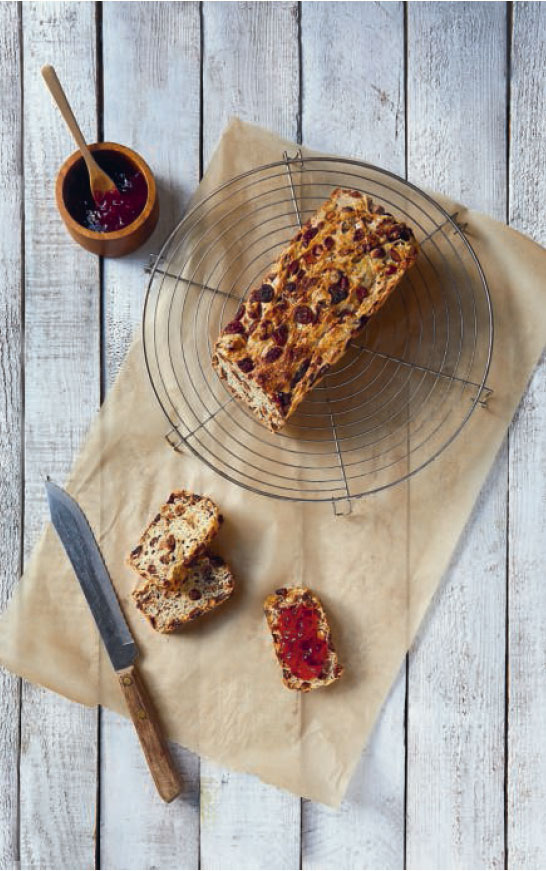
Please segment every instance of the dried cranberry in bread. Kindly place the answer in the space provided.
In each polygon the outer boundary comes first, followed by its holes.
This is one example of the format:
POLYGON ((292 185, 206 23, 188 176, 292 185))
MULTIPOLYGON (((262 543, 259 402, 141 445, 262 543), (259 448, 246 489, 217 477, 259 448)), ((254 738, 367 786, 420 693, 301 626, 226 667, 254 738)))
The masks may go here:
POLYGON ((159 587, 156 583, 148 581, 136 588, 132 594, 136 606, 149 621, 154 629, 161 633, 170 633, 179 627, 194 620, 217 607, 231 596, 234 586, 234 580, 230 570, 221 557, 208 554, 193 562, 188 568, 184 579, 177 589, 166 589, 159 587))
POLYGON ((337 189, 293 238, 261 285, 253 289, 232 320, 222 331, 215 345, 212 360, 213 366, 232 394, 239 399, 273 432, 280 429, 308 392, 344 354, 348 344, 362 329, 371 315, 379 309, 416 259, 418 246, 411 228, 372 203, 370 199, 357 191, 337 189))
POLYGON ((176 587, 184 577, 188 566, 198 555, 203 553, 212 539, 219 532, 220 516, 217 506, 210 498, 179 490, 172 493, 143 533, 138 544, 131 552, 128 558, 128 564, 138 572, 144 579, 165 587, 176 587))
POLYGON ((330 684, 341 676, 343 668, 339 663, 333 644, 329 624, 321 602, 316 595, 306 588, 293 587, 277 589, 276 593, 267 597, 264 604, 264 611, 273 639, 275 651, 282 670, 284 684, 290 689, 304 692, 330 684))

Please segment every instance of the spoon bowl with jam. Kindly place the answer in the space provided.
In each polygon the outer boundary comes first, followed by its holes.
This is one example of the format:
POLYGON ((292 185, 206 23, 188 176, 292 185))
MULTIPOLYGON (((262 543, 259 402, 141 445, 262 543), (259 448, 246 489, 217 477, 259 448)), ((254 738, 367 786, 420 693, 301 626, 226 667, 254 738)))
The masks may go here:
POLYGON ((156 226, 159 214, 159 206, 155 181, 152 172, 141 156, 127 147, 111 142, 89 145, 95 160, 114 182, 115 188, 97 197, 92 195, 87 169, 80 151, 76 151, 65 161, 58 174, 56 185, 56 201, 63 220, 71 236, 82 246, 93 253, 107 257, 119 257, 134 251, 144 243, 156 226))

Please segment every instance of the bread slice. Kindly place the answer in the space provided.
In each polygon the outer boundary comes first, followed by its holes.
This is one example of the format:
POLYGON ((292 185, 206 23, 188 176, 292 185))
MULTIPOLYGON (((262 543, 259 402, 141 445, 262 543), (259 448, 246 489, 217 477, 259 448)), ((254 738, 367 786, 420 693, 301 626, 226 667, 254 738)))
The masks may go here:
POLYGON ((128 564, 146 580, 166 588, 176 588, 182 581, 189 565, 196 557, 203 553, 217 532, 222 518, 215 503, 209 498, 190 493, 182 489, 171 493, 167 501, 149 524, 141 537, 138 544, 131 552, 128 558, 128 564))
POLYGON ((178 589, 163 589, 154 582, 148 581, 136 588, 132 594, 136 606, 149 621, 156 631, 162 633, 171 633, 176 629, 214 609, 231 596, 234 586, 234 580, 230 570, 222 558, 211 554, 207 554, 196 560, 189 566, 185 577, 178 589))
POLYGON ((293 587, 279 589, 273 594, 267 597, 264 603, 264 611, 273 639, 275 652, 282 669, 284 683, 287 688, 304 692, 331 684, 340 677, 343 671, 332 642, 331 632, 324 609, 318 597, 307 588, 293 587))

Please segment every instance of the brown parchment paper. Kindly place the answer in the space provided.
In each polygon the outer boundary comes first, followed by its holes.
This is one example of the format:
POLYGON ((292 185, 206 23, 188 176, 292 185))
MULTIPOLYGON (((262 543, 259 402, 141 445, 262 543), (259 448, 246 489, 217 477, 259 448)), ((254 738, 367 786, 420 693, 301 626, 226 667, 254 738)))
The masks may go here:
MULTIPOLYGON (((430 466, 405 483, 356 503, 351 515, 334 517, 331 506, 283 503, 246 492, 217 475, 193 456, 174 452, 164 440, 169 427, 148 383, 140 335, 135 340, 70 475, 69 487, 91 521, 140 652, 142 669, 170 738, 229 767, 253 773, 268 782, 333 806, 338 806, 385 697, 449 561, 546 340, 546 252, 525 237, 483 215, 465 209, 442 197, 435 197, 450 212, 457 209, 487 276, 494 306, 495 344, 488 384, 495 390, 486 410, 478 409, 455 442, 430 466), (215 545, 231 564, 239 584, 232 601, 205 620, 172 637, 156 635, 133 607, 129 596, 136 579, 123 561, 152 513, 174 486, 211 494, 227 519, 215 545), (283 688, 262 613, 264 595, 287 582, 308 585, 320 595, 328 611, 346 676, 327 690, 300 696, 283 688)), ((102 704, 125 715, 124 702, 80 590, 53 530, 48 526, 35 548, 22 579, 0 621, 0 664, 25 678, 87 705, 102 704)), ((279 159, 284 149, 296 147, 261 129, 233 120, 225 132, 195 198, 195 202, 221 182, 253 166, 279 159)))

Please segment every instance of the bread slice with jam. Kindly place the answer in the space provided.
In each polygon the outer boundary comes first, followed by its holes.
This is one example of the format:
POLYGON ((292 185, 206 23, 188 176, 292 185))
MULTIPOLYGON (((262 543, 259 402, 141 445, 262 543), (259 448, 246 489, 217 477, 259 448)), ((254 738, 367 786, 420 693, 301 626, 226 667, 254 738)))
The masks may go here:
POLYGON ((330 627, 322 604, 317 596, 307 588, 299 587, 279 588, 275 593, 267 597, 264 603, 264 612, 272 635, 275 652, 282 670, 283 682, 288 689, 304 692, 328 685, 337 680, 343 674, 343 667, 339 662, 332 640, 330 627))
POLYGON ((229 568, 221 557, 209 553, 195 560, 188 568, 186 574, 178 589, 164 589, 152 581, 147 581, 136 588, 132 594, 136 607, 149 621, 154 629, 160 633, 169 633, 215 609, 230 597, 234 588, 234 578, 229 568))
POLYGON ((222 518, 216 505, 209 497, 197 495, 184 490, 179 490, 171 493, 167 501, 146 528, 137 545, 131 552, 128 558, 128 564, 144 579, 166 589, 176 589, 185 577, 188 567, 199 555, 203 554, 213 538, 217 534, 222 518))

